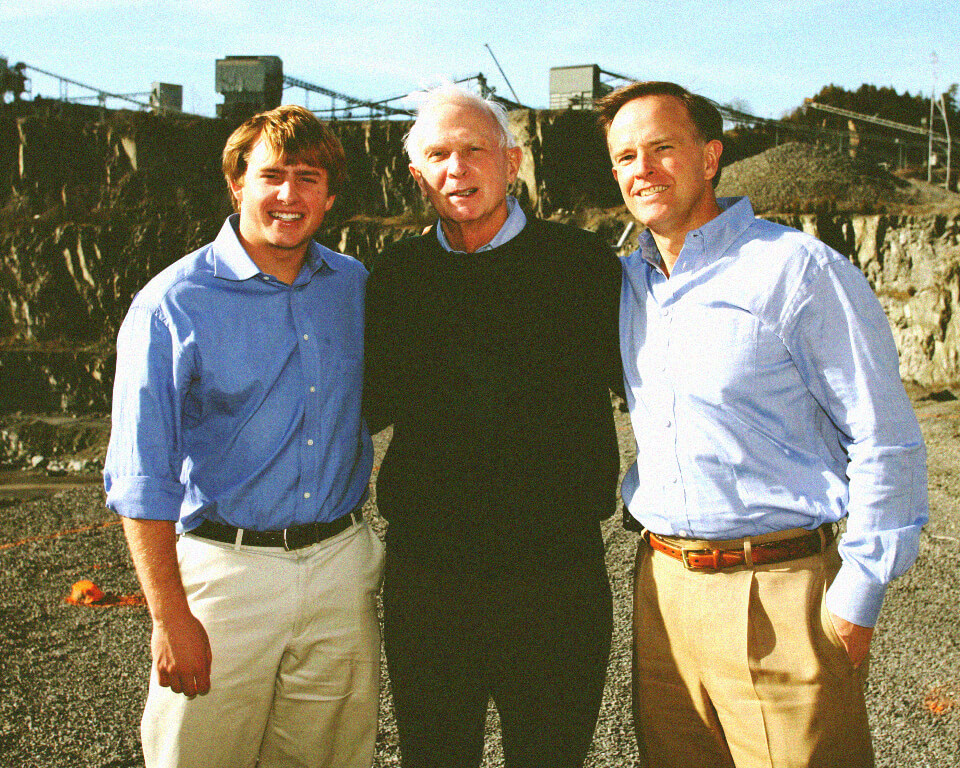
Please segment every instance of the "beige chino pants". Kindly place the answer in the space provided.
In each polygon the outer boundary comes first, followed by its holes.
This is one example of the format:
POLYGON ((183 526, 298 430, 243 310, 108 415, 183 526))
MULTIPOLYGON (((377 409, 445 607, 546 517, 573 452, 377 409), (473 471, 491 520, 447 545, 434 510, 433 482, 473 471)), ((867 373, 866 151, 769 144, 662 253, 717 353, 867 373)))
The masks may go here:
POLYGON ((816 556, 782 563, 718 572, 693 571, 641 541, 637 559, 634 620, 634 715, 640 747, 655 768, 731 768, 867 768, 874 765, 863 693, 866 665, 854 671, 825 609, 824 595, 841 564, 835 544, 816 556))
POLYGON ((376 598, 382 576, 383 544, 365 522, 317 544, 296 551, 259 547, 235 547, 185 535, 177 543, 181 574, 191 610, 205 627, 213 650, 210 693, 190 699, 159 686, 153 672, 141 730, 147 768, 274 768, 282 765, 309 768, 364 768, 373 763, 378 711, 380 643, 376 598))

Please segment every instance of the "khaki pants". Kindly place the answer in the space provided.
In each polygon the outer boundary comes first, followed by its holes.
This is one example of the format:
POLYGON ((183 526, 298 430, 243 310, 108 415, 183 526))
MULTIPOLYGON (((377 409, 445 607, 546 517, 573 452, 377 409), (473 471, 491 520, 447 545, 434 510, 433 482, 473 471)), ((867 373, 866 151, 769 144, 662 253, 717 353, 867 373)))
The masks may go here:
POLYGON ((640 543, 637 561, 634 620, 634 715, 641 752, 645 751, 651 767, 782 768, 865 768, 874 765, 863 692, 866 665, 854 671, 826 612, 824 596, 841 563, 834 543, 822 554, 789 562, 720 572, 688 571, 683 564, 640 543))
POLYGON ((186 535, 177 544, 181 573, 190 606, 208 633, 212 649, 211 689, 208 694, 190 699, 159 686, 153 672, 141 730, 147 768, 241 768, 285 766, 357 768, 373 764, 378 709, 380 642, 375 600, 382 574, 383 545, 368 525, 360 524, 313 546, 291 552, 273 548, 232 546, 186 535))

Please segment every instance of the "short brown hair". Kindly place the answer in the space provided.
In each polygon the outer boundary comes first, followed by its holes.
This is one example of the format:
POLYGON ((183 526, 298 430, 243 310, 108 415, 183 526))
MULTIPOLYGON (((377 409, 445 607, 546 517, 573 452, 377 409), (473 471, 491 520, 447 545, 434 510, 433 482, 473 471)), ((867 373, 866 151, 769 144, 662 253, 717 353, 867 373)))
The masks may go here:
MULTIPOLYGON (((278 157, 296 160, 326 170, 328 194, 336 195, 347 178, 345 156, 341 143, 331 129, 308 110, 298 105, 282 105, 272 110, 257 114, 247 120, 234 131, 227 140, 222 157, 222 169, 227 182, 237 182, 246 172, 248 157, 254 146, 262 139, 278 157)), ((237 201, 234 197, 233 204, 237 208, 237 201)))
MULTIPOLYGON (((677 98, 685 107, 703 143, 715 140, 723 142, 723 119, 719 111, 709 99, 692 93, 678 84, 665 81, 642 81, 628 84, 613 91, 595 102, 594 107, 599 122, 606 136, 616 115, 623 106, 634 99, 650 96, 671 96, 677 98)), ((720 167, 712 180, 714 188, 718 183, 720 176, 720 167)))

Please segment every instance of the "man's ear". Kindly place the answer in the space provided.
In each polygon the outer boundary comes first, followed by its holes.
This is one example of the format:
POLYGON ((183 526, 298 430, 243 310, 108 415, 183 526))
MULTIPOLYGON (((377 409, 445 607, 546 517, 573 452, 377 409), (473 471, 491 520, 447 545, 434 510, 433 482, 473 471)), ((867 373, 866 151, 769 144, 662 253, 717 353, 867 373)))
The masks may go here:
POLYGON ((426 191, 422 175, 413 163, 411 163, 407 166, 410 172, 417 184, 422 194, 426 195, 426 191))
POLYGON ((506 150, 508 163, 508 183, 512 184, 515 180, 518 174, 523 155, 522 148, 518 147, 511 147, 506 150))
POLYGON ((234 207, 238 212, 242 201, 242 190, 243 186, 242 177, 239 179, 227 179, 228 185, 233 199, 234 207))
POLYGON ((704 162, 705 164, 704 173, 706 180, 711 180, 716 174, 719 167, 719 160, 722 154, 723 146, 721 142, 717 140, 711 140, 704 145, 704 162))

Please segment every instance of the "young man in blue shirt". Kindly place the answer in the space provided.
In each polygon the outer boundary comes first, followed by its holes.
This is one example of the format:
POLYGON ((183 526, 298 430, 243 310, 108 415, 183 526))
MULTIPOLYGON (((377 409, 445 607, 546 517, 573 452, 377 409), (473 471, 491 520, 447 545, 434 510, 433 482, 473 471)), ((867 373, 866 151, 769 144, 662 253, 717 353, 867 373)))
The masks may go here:
POLYGON ((252 117, 232 134, 223 153, 223 169, 238 212, 227 220, 216 240, 164 269, 136 296, 119 333, 112 434, 104 472, 108 506, 120 514, 153 621, 151 685, 141 726, 146 766, 371 766, 378 708, 379 634, 375 603, 384 549, 361 515, 372 464, 372 444, 361 418, 365 268, 352 258, 331 251, 312 240, 345 177, 343 150, 333 133, 304 108, 286 106, 252 117))
POLYGON ((646 227, 638 250, 624 260, 619 329, 626 390, 639 455, 621 486, 629 518, 644 531, 638 554, 635 602, 635 716, 639 739, 654 766, 871 766, 873 761, 862 687, 870 641, 887 584, 911 565, 917 554, 919 530, 927 518, 925 449, 917 421, 899 377, 897 353, 885 315, 862 274, 846 258, 808 235, 755 218, 746 198, 716 199, 723 121, 711 103, 670 82, 626 85, 598 103, 616 178, 629 211, 646 227), (846 517, 848 529, 837 547, 836 524, 846 517))

